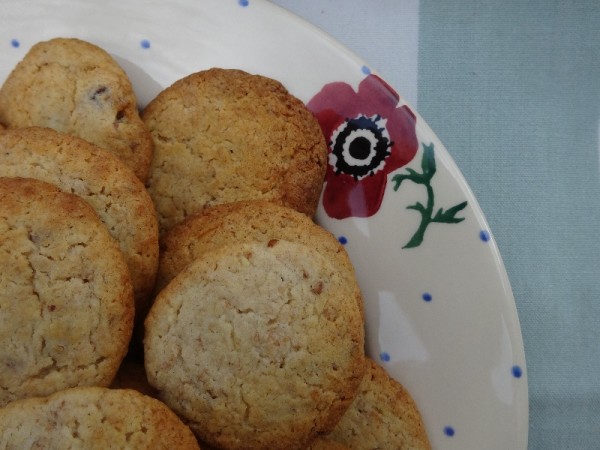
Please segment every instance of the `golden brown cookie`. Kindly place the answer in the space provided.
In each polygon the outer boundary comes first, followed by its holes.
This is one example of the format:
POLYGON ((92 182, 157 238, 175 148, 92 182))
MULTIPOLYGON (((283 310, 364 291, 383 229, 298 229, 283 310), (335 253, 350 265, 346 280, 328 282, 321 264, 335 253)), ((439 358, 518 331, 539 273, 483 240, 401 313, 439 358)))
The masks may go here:
POLYGON ((364 372, 364 324, 356 296, 357 288, 340 275, 333 262, 312 248, 301 244, 281 241, 225 246, 204 254, 176 277, 157 297, 146 320, 145 361, 149 382, 159 390, 160 398, 182 417, 200 439, 219 448, 240 449, 244 448, 303 449, 318 435, 332 429, 353 399, 364 372))
POLYGON ((0 178, 0 310, 0 406, 22 398, 46 395, 68 387, 97 385, 106 386, 110 384, 127 350, 132 331, 134 314, 133 293, 127 266, 117 244, 92 208, 78 196, 63 192, 53 185, 36 180, 23 178, 0 178))
POLYGON ((427 449, 431 448, 421 416, 417 406, 407 390, 398 382, 389 376, 384 369, 372 360, 367 357, 367 370, 356 398, 348 410, 329 436, 331 439, 347 445, 354 450, 380 449, 384 450, 413 449, 427 449))
POLYGON ((325 174, 327 150, 325 141, 317 121, 301 101, 291 95, 279 82, 263 76, 249 74, 240 70, 216 68, 192 74, 178 81, 160 93, 143 111, 142 117, 153 137, 155 149, 148 186, 157 207, 161 231, 168 229, 189 215, 208 206, 242 200, 262 199, 281 203, 312 216, 316 210, 325 174))
POLYGON ((164 449, 199 450, 198 443, 189 428, 163 403, 132 390, 111 389, 96 387, 66 389, 47 397, 27 399, 15 402, 0 410, 0 448, 17 449, 96 449, 101 450, 109 448, 122 449, 164 449))
POLYGON ((310 444, 305 450, 351 450, 350 447, 323 437, 319 437, 310 444))
POLYGON ((160 241, 160 259, 157 280, 157 290, 161 289, 176 275, 195 259, 206 252, 224 245, 246 242, 267 242, 274 239, 280 239, 298 242, 311 247, 334 259, 340 273, 344 273, 350 278, 354 278, 354 271, 347 254, 343 247, 331 233, 315 223, 306 215, 284 206, 265 201, 242 201, 213 206, 192 215, 163 235, 160 241))
POLYGON ((48 129, 30 128, 0 131, 0 176, 33 178, 54 184, 66 192, 77 194, 89 203, 100 217, 118 243, 130 270, 136 301, 136 308, 141 318, 145 315, 154 286, 159 257, 157 220, 152 201, 143 185, 122 161, 103 150, 81 139, 48 129))
POLYGON ((142 181, 146 181, 152 157, 152 139, 140 118, 133 89, 126 73, 106 51, 91 43, 71 38, 55 38, 33 46, 13 70, 0 89, 0 121, 9 128, 36 126, 47 127, 80 137, 114 153, 126 163, 142 181))

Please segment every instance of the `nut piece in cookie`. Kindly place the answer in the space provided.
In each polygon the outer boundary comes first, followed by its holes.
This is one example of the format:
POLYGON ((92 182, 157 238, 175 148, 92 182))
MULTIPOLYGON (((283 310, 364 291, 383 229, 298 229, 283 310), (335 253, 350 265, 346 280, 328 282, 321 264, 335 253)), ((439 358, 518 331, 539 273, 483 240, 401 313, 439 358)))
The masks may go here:
POLYGON ((146 181, 152 157, 152 140, 139 115, 135 94, 127 74, 107 52, 94 44, 73 38, 56 38, 33 46, 13 70, 0 89, 0 122, 9 128, 36 126, 52 128, 58 131, 78 136, 115 154, 125 162, 142 181, 146 181))
POLYGON ((26 399, 15 402, 0 410, 0 448, 11 448, 70 449, 75 448, 98 449, 114 448, 166 450, 176 449, 187 450, 199 450, 199 446, 192 432, 168 407, 159 401, 132 390, 124 389, 111 389, 95 387, 65 389, 47 397, 26 399))
POLYGON ((78 195, 93 207, 119 245, 130 271, 136 302, 136 313, 140 323, 147 312, 153 289, 158 265, 159 252, 158 243, 158 226, 153 203, 143 184, 123 162, 108 152, 82 139, 46 128, 31 127, 0 132, 0 176, 33 178, 56 185, 63 191, 78 195))
POLYGON ((338 442, 343 443, 356 450, 378 449, 387 450, 406 449, 427 450, 431 448, 420 413, 414 401, 406 389, 398 382, 390 377, 385 370, 371 359, 367 358, 367 370, 360 387, 359 392, 352 405, 344 415, 329 437, 338 442))
POLYGON ((281 83, 263 76, 250 74, 239 70, 215 68, 186 76, 161 92, 143 111, 142 118, 150 131, 154 142, 155 152, 147 185, 158 211, 161 232, 171 227, 191 214, 208 206, 242 200, 262 199, 280 203, 312 216, 316 210, 325 175, 327 152, 325 140, 318 122, 301 101, 289 93, 281 83))
POLYGON ((119 247, 92 208, 78 196, 63 192, 53 185, 28 178, 0 178, 0 310, 0 406, 27 397, 47 395, 65 388, 77 386, 109 386, 127 350, 132 332, 134 315, 133 292, 128 269, 119 247))
POLYGON ((353 400, 364 373, 364 325, 359 304, 355 296, 356 287, 339 274, 333 262, 313 249, 301 244, 281 240, 271 244, 259 243, 225 246, 204 254, 176 277, 159 294, 145 322, 145 364, 149 382, 158 389, 160 398, 182 417, 202 441, 219 448, 237 449, 258 448, 281 449, 303 449, 319 435, 332 429, 353 400))

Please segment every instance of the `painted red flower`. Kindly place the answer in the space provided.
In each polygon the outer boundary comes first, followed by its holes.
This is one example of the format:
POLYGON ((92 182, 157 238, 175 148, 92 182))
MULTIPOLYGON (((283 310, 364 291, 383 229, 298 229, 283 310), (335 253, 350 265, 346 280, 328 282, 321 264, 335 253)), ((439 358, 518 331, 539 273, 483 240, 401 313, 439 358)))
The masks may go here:
POLYGON ((329 151, 328 165, 323 196, 323 205, 326 212, 330 217, 340 219, 351 217, 370 217, 379 210, 383 197, 389 173, 409 163, 414 157, 418 148, 415 126, 416 119, 414 114, 406 105, 398 107, 399 96, 391 87, 380 78, 371 74, 361 82, 356 93, 347 83, 336 82, 325 85, 320 92, 311 99, 307 105, 317 118, 328 143, 329 151))

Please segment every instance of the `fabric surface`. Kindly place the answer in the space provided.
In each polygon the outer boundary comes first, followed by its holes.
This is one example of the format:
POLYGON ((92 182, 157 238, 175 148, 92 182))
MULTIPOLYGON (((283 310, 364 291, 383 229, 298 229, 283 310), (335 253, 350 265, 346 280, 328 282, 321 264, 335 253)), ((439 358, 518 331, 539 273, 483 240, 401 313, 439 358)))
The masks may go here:
POLYGON ((296 2, 291 0, 273 1, 323 29, 370 64, 416 108, 446 146, 466 178, 491 226, 510 278, 521 324, 527 360, 530 404, 529 449, 600 449, 600 243, 597 232, 600 216, 600 3, 595 0, 566 1, 463 1, 401 0, 296 2))

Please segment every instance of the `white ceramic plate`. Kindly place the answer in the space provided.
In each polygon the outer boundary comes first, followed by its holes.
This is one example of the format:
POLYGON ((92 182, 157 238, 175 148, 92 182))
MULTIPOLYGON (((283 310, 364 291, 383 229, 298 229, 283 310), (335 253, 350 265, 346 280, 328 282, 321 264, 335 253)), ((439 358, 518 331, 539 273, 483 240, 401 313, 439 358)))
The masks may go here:
POLYGON ((278 79, 294 94, 311 105, 320 118, 332 144, 331 168, 317 220, 343 241, 355 265, 366 303, 367 352, 409 389, 420 408, 434 449, 523 449, 527 447, 528 413, 527 379, 521 333, 509 282, 491 233, 473 195, 446 150, 420 116, 372 73, 368 65, 316 28, 263 0, 180 0, 165 2, 106 0, 101 2, 74 0, 29 1, 13 0, 3 2, 0 18, 0 80, 4 80, 12 68, 35 42, 59 36, 84 38, 103 47, 121 63, 131 77, 142 107, 162 89, 187 74, 214 66, 238 68, 278 79))

